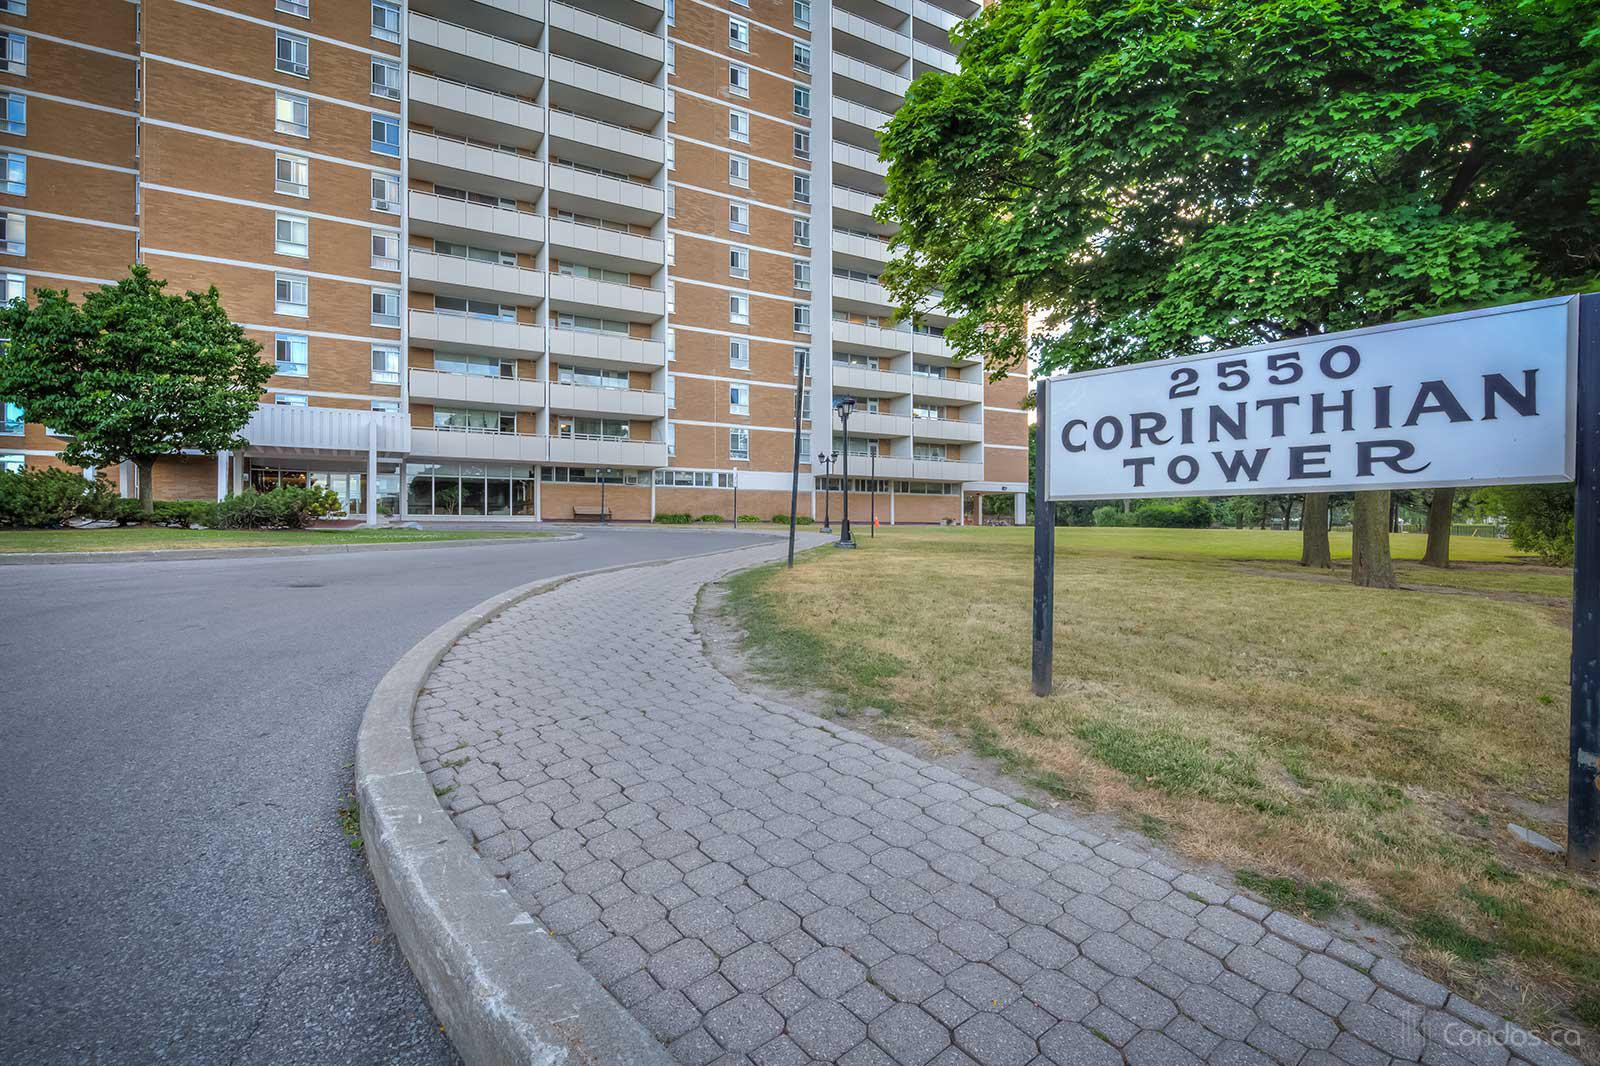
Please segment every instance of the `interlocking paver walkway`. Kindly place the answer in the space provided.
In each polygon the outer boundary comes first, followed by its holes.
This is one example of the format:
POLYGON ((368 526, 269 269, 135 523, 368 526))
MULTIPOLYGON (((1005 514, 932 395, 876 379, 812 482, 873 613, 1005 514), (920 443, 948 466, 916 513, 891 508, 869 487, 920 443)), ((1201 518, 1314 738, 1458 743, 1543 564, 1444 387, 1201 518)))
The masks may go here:
POLYGON ((767 547, 579 579, 523 602, 457 644, 434 673, 415 713, 418 754, 456 823, 514 895, 683 1063, 985 1066, 1247 1064, 1572 1062, 1409 969, 1158 859, 844 728, 740 690, 706 660, 690 614, 702 584, 778 552, 767 547))

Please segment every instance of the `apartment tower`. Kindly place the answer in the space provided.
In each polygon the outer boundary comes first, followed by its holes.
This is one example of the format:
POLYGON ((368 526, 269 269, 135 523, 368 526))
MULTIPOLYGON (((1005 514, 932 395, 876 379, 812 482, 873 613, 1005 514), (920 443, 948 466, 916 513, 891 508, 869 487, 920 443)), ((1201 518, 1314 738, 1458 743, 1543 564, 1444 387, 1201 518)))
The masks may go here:
MULTIPOLYGON (((917 323, 895 323, 880 280, 892 231, 872 217, 885 180, 875 136, 918 72, 956 67, 950 29, 977 6, 965 0, 425 0, 1 0, 0 263, 7 299, 46 286, 81 293, 143 262, 175 289, 219 287, 225 305, 276 364, 241 454, 177 456, 156 466, 156 495, 187 499, 282 484, 327 484, 360 516, 647 519, 662 513, 771 516, 787 512, 800 389, 801 514, 836 514, 847 461, 855 521, 961 521, 977 496, 1026 490, 1026 382, 953 359, 936 305, 917 323), (847 448, 834 400, 854 397, 847 448)), ((57 441, 11 404, 0 427, 0 464, 53 464, 57 441)), ((134 493, 132 470, 98 472, 134 493)))

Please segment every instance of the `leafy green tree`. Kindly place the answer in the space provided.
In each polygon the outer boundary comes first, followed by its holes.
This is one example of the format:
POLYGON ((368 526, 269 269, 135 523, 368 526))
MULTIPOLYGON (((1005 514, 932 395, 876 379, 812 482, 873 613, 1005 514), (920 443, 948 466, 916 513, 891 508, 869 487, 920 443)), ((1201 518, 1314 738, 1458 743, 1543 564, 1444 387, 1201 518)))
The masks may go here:
MULTIPOLYGON (((1044 370, 1080 370, 1296 337, 1582 288, 1600 272, 1600 6, 1589 0, 1082 0, 999 0, 962 25, 961 69, 919 76, 881 139, 889 174, 882 216, 900 227, 896 243, 907 251, 884 274, 904 315, 937 293, 956 319, 946 337, 998 376, 1033 355, 1044 370), (1029 338, 1029 315, 1045 327, 1029 338)), ((1391 585, 1386 501, 1364 492, 1356 499, 1356 581, 1391 585)))
POLYGON ((189 450, 211 453, 245 446, 239 433, 254 412, 272 367, 259 358, 261 346, 227 317, 215 286, 203 293, 167 294, 145 266, 135 265, 127 278, 88 293, 79 304, 64 291, 38 289, 33 307, 20 298, 0 308, 0 334, 9 338, 0 355, 0 395, 23 406, 30 420, 45 423, 70 439, 59 457, 79 466, 108 466, 131 460, 138 468, 141 508, 153 511, 152 472, 156 458, 189 450))

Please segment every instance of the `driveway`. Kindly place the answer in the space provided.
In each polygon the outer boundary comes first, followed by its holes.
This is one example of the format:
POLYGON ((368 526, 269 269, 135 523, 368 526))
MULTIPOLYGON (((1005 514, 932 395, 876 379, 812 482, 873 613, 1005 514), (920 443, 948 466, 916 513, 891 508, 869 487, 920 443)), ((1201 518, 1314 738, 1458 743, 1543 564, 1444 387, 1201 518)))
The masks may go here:
POLYGON ((440 1063, 456 1061, 397 949, 360 856, 345 840, 336 808, 350 786, 355 732, 371 689, 395 659, 441 622, 495 593, 530 580, 590 568, 703 553, 759 540, 757 533, 593 530, 581 542, 513 542, 313 556, 13 567, 3 571, 6 622, 0 634, 0 721, 9 769, 0 782, 5 877, 0 878, 0 1061, 31 1063, 163 1061, 181 1063, 440 1063))

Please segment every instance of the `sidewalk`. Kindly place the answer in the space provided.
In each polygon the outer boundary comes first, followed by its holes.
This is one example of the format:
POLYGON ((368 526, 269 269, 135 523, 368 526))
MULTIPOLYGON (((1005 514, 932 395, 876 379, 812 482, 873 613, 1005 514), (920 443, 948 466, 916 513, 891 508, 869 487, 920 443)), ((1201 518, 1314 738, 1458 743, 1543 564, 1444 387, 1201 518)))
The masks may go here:
POLYGON ((1047 1064, 1348 1063, 1573 1062, 1407 968, 1222 887, 839 726, 741 691, 706 660, 690 616, 701 585, 772 554, 756 549, 579 579, 522 602, 459 642, 437 667, 415 709, 417 751, 442 804, 511 894, 683 1063, 1043 1066, 1047 1064))

